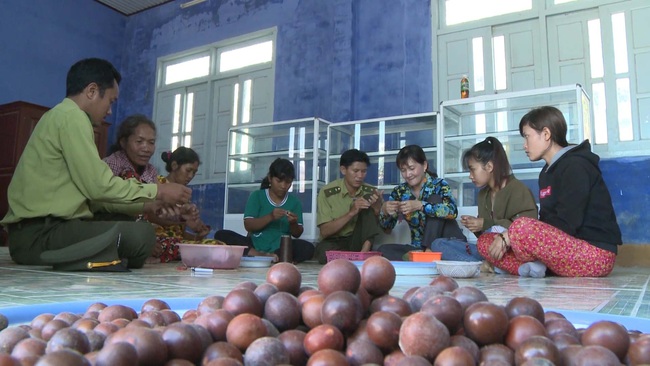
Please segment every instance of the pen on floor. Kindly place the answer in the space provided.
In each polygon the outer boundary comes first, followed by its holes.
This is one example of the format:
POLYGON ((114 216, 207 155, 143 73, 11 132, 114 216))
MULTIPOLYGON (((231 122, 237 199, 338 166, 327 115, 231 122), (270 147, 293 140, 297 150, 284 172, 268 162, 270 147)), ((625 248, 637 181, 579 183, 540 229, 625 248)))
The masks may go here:
POLYGON ((209 268, 191 267, 192 272, 201 273, 213 273, 213 269, 209 268))

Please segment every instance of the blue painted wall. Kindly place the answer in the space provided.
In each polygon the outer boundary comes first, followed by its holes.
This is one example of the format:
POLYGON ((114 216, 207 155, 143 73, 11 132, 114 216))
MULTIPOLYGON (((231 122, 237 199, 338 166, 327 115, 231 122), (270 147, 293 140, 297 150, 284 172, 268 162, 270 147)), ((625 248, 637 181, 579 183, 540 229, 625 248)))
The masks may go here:
POLYGON ((650 244, 650 232, 648 228, 650 201, 650 157, 645 157, 612 159, 602 160, 600 164, 601 171, 609 189, 619 225, 622 231, 624 243, 639 243, 650 244))
MULTIPOLYGON (((156 60, 161 57, 266 28, 277 27, 274 121, 316 116, 335 122, 384 116, 433 111, 431 52, 431 29, 428 0, 396 0, 336 0, 332 1, 260 0, 253 2, 212 0, 180 11, 177 1, 128 17, 121 71, 123 75, 118 120, 133 113, 152 114, 154 100, 156 60), (394 18, 387 19, 384 14, 392 14, 394 18)), ((204 219, 215 228, 222 224, 224 184, 195 185, 195 198, 204 212, 204 219), (213 193, 218 199, 208 199, 213 193)))
POLYGON ((132 113, 151 113, 153 109, 156 61, 160 57, 274 26, 278 28, 274 120, 283 120, 316 116, 332 121, 337 121, 433 111, 431 52, 431 29, 428 0, 343 0, 323 1, 273 0, 241 1, 212 0, 181 10, 175 1, 129 17, 127 21, 121 71, 124 77, 121 87, 120 105, 118 120, 132 113), (392 14, 388 20, 384 14, 392 14))
POLYGON ((62 1, 40 0, 21 1, 13 0, 1 0, 0 5, 0 104, 21 100, 52 107, 60 102, 65 96, 65 82, 66 74, 71 65, 80 59, 90 57, 100 57, 111 61, 119 70, 121 66, 122 45, 125 34, 126 17, 94 1, 82 0, 66 0, 62 1))
MULTIPOLYGON (((161 57, 270 27, 277 27, 274 120, 282 120, 318 116, 334 122, 433 111, 433 99, 430 0, 213 0, 185 9, 179 9, 179 0, 127 17, 90 0, 33 0, 28 3, 16 0, 0 0, 0 104, 20 99, 52 107, 64 97, 65 74, 72 63, 83 57, 101 57, 111 60, 123 74, 120 99, 114 111, 114 121, 121 121, 125 116, 135 113, 153 114, 156 60, 161 57)), ((645 227, 650 190, 642 183, 650 181, 650 157, 629 159, 610 159, 602 162, 602 170, 610 189, 626 243, 650 243, 645 227)), ((224 184, 194 185, 194 200, 202 207, 204 219, 215 228, 222 228, 224 184)), ((115 123, 111 128, 112 136, 116 129, 115 123)))

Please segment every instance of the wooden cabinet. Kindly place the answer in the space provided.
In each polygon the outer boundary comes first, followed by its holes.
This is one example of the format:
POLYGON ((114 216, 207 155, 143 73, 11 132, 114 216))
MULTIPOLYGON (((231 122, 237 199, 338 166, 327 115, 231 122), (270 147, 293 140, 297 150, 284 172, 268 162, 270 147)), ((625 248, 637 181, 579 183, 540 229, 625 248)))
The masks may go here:
POLYGON ((111 124, 104 121, 101 126, 94 127, 95 143, 96 143, 99 155, 102 159, 107 156, 108 146, 108 136, 109 128, 111 124))
POLYGON ((35 126, 41 117, 49 108, 25 102, 14 102, 0 106, 0 217, 4 217, 8 209, 7 194, 7 189, 16 166, 28 140, 35 126))

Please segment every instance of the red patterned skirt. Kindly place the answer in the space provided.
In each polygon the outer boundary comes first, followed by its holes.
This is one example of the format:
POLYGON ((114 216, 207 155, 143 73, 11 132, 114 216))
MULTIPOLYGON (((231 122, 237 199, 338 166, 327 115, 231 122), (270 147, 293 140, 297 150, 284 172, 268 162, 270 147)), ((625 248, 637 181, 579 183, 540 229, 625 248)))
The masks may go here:
POLYGON ((488 249, 497 234, 493 233, 485 233, 479 237, 477 244, 478 251, 489 263, 514 275, 518 275, 518 269, 523 263, 535 261, 542 261, 553 274, 564 277, 603 277, 609 275, 613 269, 616 257, 615 253, 599 248, 585 241, 569 235, 553 226, 537 220, 525 217, 521 217, 515 220, 508 229, 508 233, 511 247, 499 261, 489 256, 488 249))

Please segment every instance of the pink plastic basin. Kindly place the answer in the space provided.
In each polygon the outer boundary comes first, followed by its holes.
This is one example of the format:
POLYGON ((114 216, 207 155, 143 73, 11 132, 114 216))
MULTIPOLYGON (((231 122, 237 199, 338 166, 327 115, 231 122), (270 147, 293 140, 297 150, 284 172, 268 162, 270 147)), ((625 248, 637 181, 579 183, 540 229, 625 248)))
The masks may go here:
POLYGON ((182 244, 178 244, 182 262, 188 267, 219 269, 231 269, 238 268, 246 246, 224 245, 196 244, 182 244))

